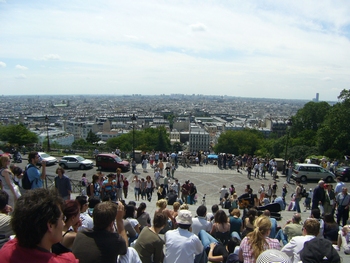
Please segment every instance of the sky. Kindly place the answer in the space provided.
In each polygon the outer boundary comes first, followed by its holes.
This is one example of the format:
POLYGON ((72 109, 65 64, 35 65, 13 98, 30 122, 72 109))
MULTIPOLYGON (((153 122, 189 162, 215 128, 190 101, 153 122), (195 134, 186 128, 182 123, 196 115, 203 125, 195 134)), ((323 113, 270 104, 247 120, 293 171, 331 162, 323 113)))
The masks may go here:
POLYGON ((108 94, 115 95, 138 94, 148 95, 167 94, 188 94, 221 95, 244 97, 312 100, 319 92, 320 100, 336 101, 342 89, 350 89, 350 1, 302 0, 284 1, 187 0, 181 1, 171 0, 102 0, 98 1, 82 0, 0 0, 0 95, 108 94))

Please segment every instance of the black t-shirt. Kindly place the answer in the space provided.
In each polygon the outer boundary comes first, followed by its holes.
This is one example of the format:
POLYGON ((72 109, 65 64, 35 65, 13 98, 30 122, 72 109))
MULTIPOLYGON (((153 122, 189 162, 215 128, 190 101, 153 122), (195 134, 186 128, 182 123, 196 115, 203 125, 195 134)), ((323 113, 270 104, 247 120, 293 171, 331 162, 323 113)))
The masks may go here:
POLYGON ((226 262, 228 256, 228 252, 225 247, 225 246, 220 243, 219 243, 214 247, 213 252, 213 256, 221 256, 219 255, 223 256, 223 262, 226 262))

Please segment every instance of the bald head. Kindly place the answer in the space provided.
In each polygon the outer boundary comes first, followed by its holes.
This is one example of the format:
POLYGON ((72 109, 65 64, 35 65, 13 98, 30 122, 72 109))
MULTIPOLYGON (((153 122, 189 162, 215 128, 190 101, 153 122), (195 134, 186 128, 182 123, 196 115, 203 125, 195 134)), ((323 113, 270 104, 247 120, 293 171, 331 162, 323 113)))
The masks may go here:
POLYGON ((292 219, 294 223, 299 224, 301 221, 301 215, 299 213, 295 213, 292 218, 292 219))

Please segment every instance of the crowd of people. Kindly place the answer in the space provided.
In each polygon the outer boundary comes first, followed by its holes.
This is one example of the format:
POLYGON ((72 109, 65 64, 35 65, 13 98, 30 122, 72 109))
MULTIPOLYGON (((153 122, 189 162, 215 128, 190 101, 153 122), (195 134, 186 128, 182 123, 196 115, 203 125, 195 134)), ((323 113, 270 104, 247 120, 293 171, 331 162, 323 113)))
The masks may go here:
MULTIPOLYGON (((15 176, 5 156, 0 157, 1 168, 0 173, 2 181, 9 180, 0 192, 0 233, 4 233, 0 238, 0 257, 3 262, 46 262, 206 262, 267 262, 277 255, 286 262, 314 262, 310 259, 327 257, 332 262, 341 262, 337 250, 344 250, 345 254, 350 253, 350 228, 348 220, 348 212, 350 201, 346 186, 338 179, 333 195, 329 195, 333 188, 321 181, 312 192, 310 217, 303 221, 296 205, 296 212, 285 226, 279 228, 276 220, 268 208, 272 204, 278 205, 280 210, 284 210, 286 206, 287 183, 282 187, 280 196, 278 187, 275 182, 265 187, 263 182, 255 192, 248 184, 243 195, 238 196, 234 185, 224 186, 219 190, 218 203, 211 207, 211 211, 207 211, 206 203, 197 206, 196 215, 192 215, 188 205, 195 205, 196 187, 188 180, 182 185, 177 181, 157 180, 157 176, 170 179, 161 167, 157 166, 153 178, 149 175, 144 179, 135 174, 132 180, 135 201, 126 202, 128 192, 123 189, 130 184, 120 170, 105 176, 101 173, 94 174, 90 184, 84 175, 81 180, 86 186, 86 191, 71 201, 71 187, 65 184, 64 170, 60 168, 56 169, 55 191, 42 189, 42 181, 46 175, 44 161, 40 170, 35 167, 38 157, 37 153, 31 152, 28 159, 30 164, 26 169, 26 173, 32 184, 30 190, 21 191, 16 195, 15 176), (153 214, 147 213, 147 201, 151 201, 154 190, 158 193, 157 208, 153 214), (332 196, 332 210, 322 209, 325 205, 327 197, 332 196), (141 198, 141 202, 137 207, 136 202, 141 198), (338 220, 333 220, 336 212, 338 220)), ((301 186, 298 182, 293 196, 302 192, 301 186)))

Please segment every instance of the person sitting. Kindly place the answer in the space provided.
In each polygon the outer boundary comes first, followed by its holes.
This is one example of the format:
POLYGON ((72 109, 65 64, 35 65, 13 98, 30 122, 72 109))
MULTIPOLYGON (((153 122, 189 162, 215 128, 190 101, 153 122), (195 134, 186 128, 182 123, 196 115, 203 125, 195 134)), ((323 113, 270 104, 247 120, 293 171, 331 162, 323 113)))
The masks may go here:
POLYGON ((248 233, 246 237, 242 241, 240 245, 239 260, 243 262, 254 262, 262 252, 268 249, 275 249, 280 250, 280 244, 278 240, 269 238, 270 231, 271 227, 271 223, 269 218, 263 215, 259 216, 254 222, 254 227, 252 232, 248 233))
POLYGON ((302 232, 303 230, 302 235, 293 237, 282 249, 281 251, 286 253, 291 259, 294 263, 296 263, 300 261, 300 252, 304 247, 304 243, 313 239, 319 234, 320 224, 317 219, 311 218, 307 218, 309 219, 306 219, 303 225, 302 232))
POLYGON ((339 229, 338 236, 337 245, 334 245, 334 247, 337 251, 343 250, 345 254, 350 254, 350 225, 344 225, 340 231, 339 229))
POLYGON ((93 221, 94 225, 93 229, 86 229, 80 232, 78 232, 73 244, 72 250, 75 256, 79 259, 79 263, 100 262, 116 262, 117 256, 127 254, 128 240, 123 223, 124 207, 121 202, 115 203, 107 201, 97 204, 93 212, 93 221), (115 221, 116 223, 116 229, 115 226, 115 221))
POLYGON ((239 247, 241 240, 235 237, 231 237, 226 246, 225 246, 213 237, 210 234, 203 230, 201 230, 198 235, 207 254, 208 261, 213 262, 234 262, 238 261, 239 247))
POLYGON ((162 263, 164 259, 164 255, 163 250, 164 241, 158 235, 160 231, 167 223, 167 217, 162 213, 159 212, 154 214, 153 223, 152 227, 145 227, 141 232, 135 244, 134 248, 138 253, 142 263, 162 263))
POLYGON ((63 215, 62 211, 63 205, 63 200, 56 192, 41 188, 26 191, 17 201, 16 206, 12 214, 11 224, 16 237, 4 244, 0 252, 1 263, 24 262, 31 262, 42 263, 46 262, 55 263, 63 262, 68 263, 77 263, 79 262, 71 252, 69 252, 58 255, 51 253, 51 249, 52 245, 60 241, 62 237, 63 225, 63 215))
POLYGON ((8 204, 9 196, 6 191, 0 190, 0 248, 8 241, 10 236, 14 234, 10 223, 11 217, 8 212, 12 211, 12 209, 8 204))
POLYGON ((277 223, 276 219, 271 217, 271 214, 269 210, 264 210, 263 213, 263 215, 267 216, 270 220, 271 224, 271 228, 269 236, 271 238, 275 238, 277 230, 277 223))
POLYGON ((228 223, 228 218, 226 214, 223 210, 219 210, 215 215, 214 219, 214 223, 210 232, 211 235, 218 240, 224 245, 228 245, 227 244, 230 239, 230 223, 228 223))
POLYGON ((202 254, 203 250, 203 246, 201 242, 197 236, 189 231, 192 223, 192 215, 190 211, 186 210, 179 210, 176 220, 178 228, 174 230, 170 230, 165 233, 165 242, 166 252, 165 256, 164 263, 193 263, 196 255, 202 254))
POLYGON ((140 230, 147 226, 151 226, 151 219, 149 213, 145 211, 147 206, 146 207, 146 203, 143 202, 142 201, 137 209, 137 211, 136 218, 140 225, 140 230))
POLYGON ((241 218, 240 217, 240 211, 238 208, 232 209, 232 206, 230 210, 229 209, 230 215, 229 217, 228 217, 230 225, 230 232, 232 237, 234 236, 241 240, 241 234, 243 230, 243 222, 241 218))
POLYGON ((242 233, 242 238, 246 236, 246 235, 254 230, 254 223, 257 217, 258 212, 257 211, 255 208, 250 208, 247 213, 246 217, 244 219, 244 227, 242 233))
POLYGON ((199 231, 203 229, 204 230, 207 232, 208 232, 211 230, 212 226, 211 222, 206 219, 207 210, 206 206, 202 205, 201 205, 196 209, 197 217, 193 218, 192 221, 192 233, 196 234, 198 236, 199 231))
POLYGON ((78 231, 80 231, 86 228, 92 229, 93 227, 93 221, 89 214, 87 213, 88 207, 88 205, 87 196, 81 195, 83 196, 77 196, 76 199, 80 206, 80 217, 81 225, 78 229, 78 231))
POLYGON ((324 231, 324 222, 322 218, 321 217, 321 213, 319 208, 315 208, 311 210, 311 218, 314 218, 318 220, 320 224, 320 228, 319 232, 318 237, 323 237, 324 231))
POLYGON ((124 218, 123 223, 124 221, 124 227, 127 232, 127 234, 129 238, 129 244, 130 244, 135 240, 137 239, 140 232, 140 225, 138 221, 134 218, 135 214, 135 207, 132 205, 125 205, 125 211, 124 218))
POLYGON ((336 244, 338 240, 338 237, 339 225, 335 222, 334 217, 331 213, 326 213, 324 216, 324 234, 323 232, 324 238, 329 240, 333 243, 336 244))
POLYGON ((77 233, 78 229, 81 225, 80 216, 80 207, 79 203, 75 200, 66 200, 66 201, 63 208, 64 220, 64 225, 62 233, 62 240, 56 244, 55 243, 52 247, 52 252, 56 254, 66 253, 71 251, 71 248, 77 233))
POLYGON ((286 245, 293 237, 297 236, 301 236, 303 232, 302 231, 303 226, 301 224, 301 215, 297 213, 295 213, 291 219, 286 221, 286 223, 283 229, 280 229, 277 233, 275 237, 277 239, 280 241, 282 241, 283 245, 286 245))

